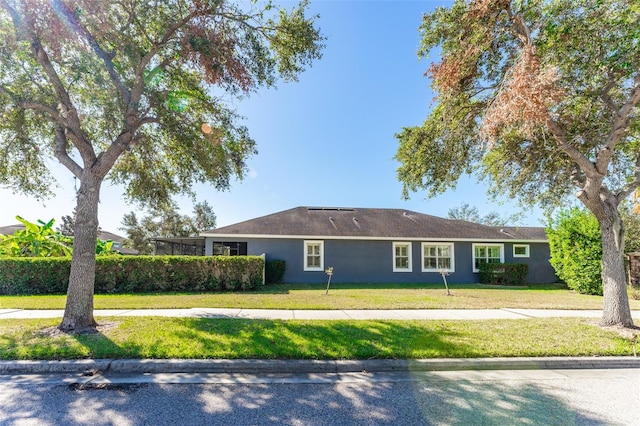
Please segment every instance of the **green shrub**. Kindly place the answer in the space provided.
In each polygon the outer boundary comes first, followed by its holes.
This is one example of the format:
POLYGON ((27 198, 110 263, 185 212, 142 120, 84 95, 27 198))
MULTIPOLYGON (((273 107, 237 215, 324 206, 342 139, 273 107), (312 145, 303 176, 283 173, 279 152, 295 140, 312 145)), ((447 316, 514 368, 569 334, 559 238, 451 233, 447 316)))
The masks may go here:
POLYGON ((0 294, 63 294, 67 291, 70 269, 70 258, 61 257, 43 258, 26 257, 22 258, 0 258, 0 294))
POLYGON ((551 221, 547 229, 551 254, 550 263, 554 268, 558 277, 566 283, 568 287, 582 294, 602 295, 601 261, 602 257, 602 249, 600 229, 596 218, 589 212, 575 208, 568 211, 561 212, 555 220, 551 221))
POLYGON ((266 262, 265 267, 265 278, 266 284, 272 284, 281 283, 284 275, 286 264, 285 260, 271 260, 266 262))
POLYGON ((528 264, 514 264, 492 263, 484 263, 479 266, 480 276, 480 282, 484 284, 503 285, 524 285, 528 270, 528 264))
MULTIPOLYGON (((95 294, 114 293, 181 292, 228 291, 242 291, 259 289, 262 285, 264 262, 261 256, 215 256, 211 257, 197 256, 108 256, 96 258, 95 294)), ((66 294, 70 269, 70 258, 5 258, 0 260, 0 294, 66 294)))

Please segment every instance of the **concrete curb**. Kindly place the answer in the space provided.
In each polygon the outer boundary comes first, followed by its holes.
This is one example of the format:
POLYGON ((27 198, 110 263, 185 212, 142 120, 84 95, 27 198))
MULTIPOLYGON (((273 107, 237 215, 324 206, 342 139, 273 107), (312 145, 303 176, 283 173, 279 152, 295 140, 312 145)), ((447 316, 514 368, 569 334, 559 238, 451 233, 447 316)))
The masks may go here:
POLYGON ((262 360, 252 359, 228 360, 177 360, 133 359, 111 360, 17 361, 0 361, 0 374, 5 375, 38 374, 78 374, 93 375, 98 373, 105 374, 212 373, 263 374, 297 374, 367 372, 447 371, 470 370, 529 370, 552 369, 593 369, 640 368, 640 357, 530 357, 524 358, 433 359, 409 360, 382 359, 378 360, 262 360))

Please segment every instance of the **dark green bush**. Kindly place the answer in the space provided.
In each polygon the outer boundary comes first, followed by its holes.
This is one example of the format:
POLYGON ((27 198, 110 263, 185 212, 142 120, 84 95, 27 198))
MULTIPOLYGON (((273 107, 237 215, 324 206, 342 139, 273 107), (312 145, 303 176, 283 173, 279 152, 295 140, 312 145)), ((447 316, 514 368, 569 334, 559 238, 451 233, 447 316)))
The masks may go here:
MULTIPOLYGON (((95 294, 114 293, 183 292, 218 291, 235 291, 256 290, 263 285, 264 259, 257 256, 215 256, 211 257, 195 256, 117 256, 96 258, 96 267, 95 294)), ((0 294, 62 294, 66 293, 70 268, 70 258, 2 258, 0 262, 0 294)))
POLYGON ((528 264, 514 264, 492 263, 485 263, 480 265, 480 282, 484 284, 501 285, 524 285, 528 270, 528 264))
POLYGON ((556 275, 572 289, 582 294, 603 295, 601 271, 602 255, 602 245, 599 225, 594 215, 587 211, 576 208, 560 212, 558 216, 549 223, 547 230, 550 248, 550 262, 556 271, 556 275))
POLYGON ((272 284, 281 283, 284 275, 286 264, 285 260, 271 260, 266 262, 265 267, 265 278, 266 284, 272 284))

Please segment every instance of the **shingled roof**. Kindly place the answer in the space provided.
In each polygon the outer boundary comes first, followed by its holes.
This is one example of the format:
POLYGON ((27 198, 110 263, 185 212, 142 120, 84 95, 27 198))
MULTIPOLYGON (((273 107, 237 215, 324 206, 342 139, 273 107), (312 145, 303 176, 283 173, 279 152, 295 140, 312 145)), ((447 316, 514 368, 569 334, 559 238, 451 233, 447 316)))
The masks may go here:
POLYGON ((464 240, 525 241, 546 241, 547 237, 543 227, 495 227, 459 220, 446 219, 402 209, 361 208, 297 207, 202 233, 201 236, 223 236, 266 237, 275 238, 296 237, 337 239, 341 238, 382 239, 413 239, 464 240))

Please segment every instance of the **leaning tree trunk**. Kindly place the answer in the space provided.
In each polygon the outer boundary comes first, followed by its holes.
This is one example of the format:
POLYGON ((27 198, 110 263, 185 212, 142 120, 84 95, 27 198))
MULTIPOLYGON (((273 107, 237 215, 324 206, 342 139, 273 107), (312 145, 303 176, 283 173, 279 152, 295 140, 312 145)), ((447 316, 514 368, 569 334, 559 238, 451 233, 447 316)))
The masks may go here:
POLYGON ((95 327, 96 323, 93 316, 93 302, 95 278, 96 255, 95 255, 98 224, 98 209, 100 185, 101 181, 85 171, 82 177, 77 197, 76 218, 74 229, 74 241, 68 290, 64 315, 60 329, 70 331, 78 331, 95 327))
POLYGON ((626 276, 624 262, 624 230, 621 217, 617 209, 605 208, 605 214, 597 218, 601 228, 602 244, 602 272, 603 296, 603 310, 602 325, 613 326, 634 327, 630 309, 627 290, 626 276))

